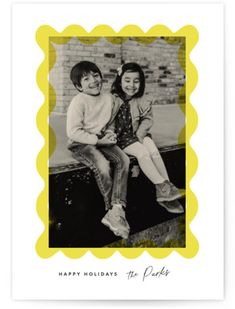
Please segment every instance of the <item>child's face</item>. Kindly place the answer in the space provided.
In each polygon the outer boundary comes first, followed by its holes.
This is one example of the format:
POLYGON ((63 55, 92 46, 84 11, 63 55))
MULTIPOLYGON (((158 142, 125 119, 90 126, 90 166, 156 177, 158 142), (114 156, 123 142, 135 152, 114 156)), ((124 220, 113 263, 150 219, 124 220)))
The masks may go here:
POLYGON ((79 87, 79 90, 84 93, 90 95, 94 96, 99 95, 101 90, 102 84, 102 80, 100 74, 97 72, 91 72, 88 74, 83 76, 80 81, 81 87, 79 87))
POLYGON ((121 86, 124 93, 126 94, 127 98, 131 98, 132 97, 139 91, 140 85, 140 79, 139 72, 128 72, 128 71, 124 73, 121 80, 121 86))

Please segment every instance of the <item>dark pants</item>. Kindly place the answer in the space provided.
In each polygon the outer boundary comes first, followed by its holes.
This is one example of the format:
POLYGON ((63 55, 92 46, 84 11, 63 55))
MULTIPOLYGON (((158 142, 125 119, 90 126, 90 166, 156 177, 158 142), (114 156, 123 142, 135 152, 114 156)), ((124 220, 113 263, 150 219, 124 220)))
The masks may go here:
POLYGON ((75 159, 89 167, 94 173, 97 184, 104 199, 106 211, 111 205, 116 204, 121 204, 125 207, 126 206, 127 184, 129 168, 129 158, 119 147, 115 145, 111 146, 106 146, 98 147, 94 145, 89 145, 81 144, 71 149, 71 150, 75 159), (110 163, 112 163, 114 169, 113 172, 113 180, 111 174, 110 163))

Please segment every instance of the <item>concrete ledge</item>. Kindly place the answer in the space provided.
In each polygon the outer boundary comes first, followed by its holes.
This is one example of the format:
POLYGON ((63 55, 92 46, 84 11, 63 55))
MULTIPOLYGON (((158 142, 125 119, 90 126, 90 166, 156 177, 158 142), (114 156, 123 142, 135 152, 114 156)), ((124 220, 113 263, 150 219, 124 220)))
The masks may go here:
MULTIPOLYGON (((49 173, 50 175, 62 173, 72 171, 78 170, 82 172, 85 172, 86 169, 88 169, 84 164, 77 162, 72 162, 70 163, 63 163, 59 164, 49 167, 49 173)), ((175 145, 163 147, 159 149, 160 153, 164 153, 178 150, 183 149, 185 148, 185 144, 180 144, 182 145, 175 145)), ((137 164, 136 160, 134 157, 130 157, 132 165, 136 163, 137 164)))
MULTIPOLYGON (((104 202, 91 171, 87 168, 82 168, 80 172, 76 170, 58 173, 49 175, 49 200, 50 222, 49 242, 51 247, 102 247, 121 240, 115 236, 108 228, 101 224, 101 220, 105 213, 104 202)), ((176 235, 174 230, 168 229, 168 225, 163 225, 156 228, 157 225, 168 221, 177 217, 179 215, 169 213, 156 202, 155 189, 151 182, 142 173, 136 178, 129 177, 128 184, 128 198, 127 216, 131 229, 130 243, 124 244, 122 246, 134 246, 138 242, 138 246, 152 245, 157 247, 162 246, 167 242, 167 235, 176 235), (137 237, 134 236, 141 231, 145 232, 137 237), (154 233, 157 233, 154 239, 154 233)), ((178 188, 185 188, 185 149, 179 149, 174 151, 169 151, 162 154, 167 169, 171 180, 178 188)), ((169 246, 175 245, 174 238, 169 238, 169 246)), ((181 202, 183 206, 185 202, 183 198, 181 202)), ((171 221, 175 228, 174 221, 171 221)))

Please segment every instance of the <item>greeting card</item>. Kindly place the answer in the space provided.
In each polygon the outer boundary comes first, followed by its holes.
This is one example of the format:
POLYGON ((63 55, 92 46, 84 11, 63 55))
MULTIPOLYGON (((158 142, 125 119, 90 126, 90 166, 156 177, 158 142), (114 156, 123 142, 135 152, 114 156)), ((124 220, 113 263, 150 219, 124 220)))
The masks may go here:
POLYGON ((13 6, 13 112, 13 199, 12 218, 13 240, 13 296, 17 299, 220 299, 223 295, 223 11, 222 5, 142 4, 79 4, 17 4, 13 6), (27 16, 23 25, 19 20, 27 16))

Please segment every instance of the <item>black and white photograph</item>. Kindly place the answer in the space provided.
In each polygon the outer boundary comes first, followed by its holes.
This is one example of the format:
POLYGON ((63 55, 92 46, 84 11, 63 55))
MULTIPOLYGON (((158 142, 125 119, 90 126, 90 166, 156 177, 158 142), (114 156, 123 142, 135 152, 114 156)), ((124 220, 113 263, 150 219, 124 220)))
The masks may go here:
POLYGON ((49 168, 49 248, 137 248, 185 248, 185 218, 186 154, 185 150, 186 86, 185 37, 175 36, 161 37, 50 37, 49 52, 49 147, 50 151, 49 168))

